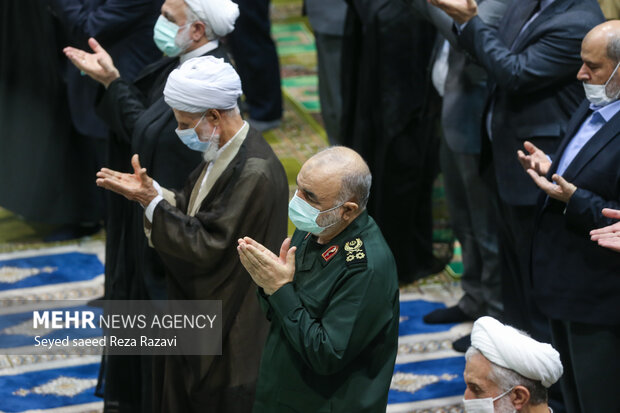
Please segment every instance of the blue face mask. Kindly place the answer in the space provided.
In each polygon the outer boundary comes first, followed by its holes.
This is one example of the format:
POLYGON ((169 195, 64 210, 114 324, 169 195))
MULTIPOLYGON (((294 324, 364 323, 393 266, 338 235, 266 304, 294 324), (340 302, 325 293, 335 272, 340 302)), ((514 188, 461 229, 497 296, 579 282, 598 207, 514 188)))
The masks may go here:
POLYGON ((200 140, 197 133, 195 129, 200 123, 203 119, 206 114, 206 111, 202 116, 198 122, 193 128, 183 129, 175 129, 176 134, 185 145, 191 149, 200 152, 205 152, 209 147, 212 141, 212 139, 215 133, 215 127, 213 130, 212 136, 208 141, 204 142, 200 140))
POLYGON ((177 34, 181 27, 171 22, 162 15, 160 15, 154 27, 154 34, 153 39, 158 48, 166 55, 170 57, 175 57, 182 53, 183 50, 177 45, 175 41, 177 34))
POLYGON ((342 206, 343 204, 338 205, 332 208, 322 211, 315 208, 299 197, 298 197, 296 192, 289 204, 288 212, 290 220, 295 226, 295 227, 301 231, 309 232, 315 235, 318 235, 326 229, 337 223, 336 221, 333 224, 323 227, 317 224, 316 220, 320 214, 334 210, 342 206))

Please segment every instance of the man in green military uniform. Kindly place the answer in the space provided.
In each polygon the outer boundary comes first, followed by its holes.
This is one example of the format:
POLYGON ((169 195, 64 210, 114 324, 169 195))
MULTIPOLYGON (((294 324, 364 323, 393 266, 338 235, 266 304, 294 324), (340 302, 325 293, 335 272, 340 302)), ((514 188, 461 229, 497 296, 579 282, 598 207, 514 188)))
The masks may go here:
POLYGON ((399 314, 398 282, 395 261, 377 225, 365 210, 371 183, 370 171, 362 158, 353 150, 342 147, 332 147, 315 155, 304 164, 297 178, 298 190, 289 205, 289 216, 297 228, 292 238, 284 241, 278 256, 248 237, 239 240, 238 249, 241 261, 258 286, 261 305, 271 323, 269 334, 262 356, 253 413, 385 412, 397 349, 399 314))

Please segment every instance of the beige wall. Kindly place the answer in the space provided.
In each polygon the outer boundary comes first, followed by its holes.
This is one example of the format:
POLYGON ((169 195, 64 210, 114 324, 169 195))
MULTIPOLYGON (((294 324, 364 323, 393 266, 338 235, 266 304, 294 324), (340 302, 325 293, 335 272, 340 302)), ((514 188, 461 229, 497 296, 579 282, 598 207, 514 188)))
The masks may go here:
POLYGON ((615 19, 620 19, 620 0, 598 0, 604 15, 608 20, 615 19))

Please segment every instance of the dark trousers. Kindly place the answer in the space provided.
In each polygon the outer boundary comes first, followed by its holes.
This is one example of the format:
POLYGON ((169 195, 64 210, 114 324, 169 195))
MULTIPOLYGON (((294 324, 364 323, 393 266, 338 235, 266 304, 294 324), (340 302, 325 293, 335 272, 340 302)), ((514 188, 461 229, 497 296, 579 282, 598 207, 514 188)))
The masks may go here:
POLYGON ((458 303, 459 309, 474 319, 486 315, 500 319, 503 313, 501 276, 499 267, 498 238, 496 220, 494 216, 497 201, 494 194, 485 183, 479 173, 479 154, 471 154, 452 151, 446 140, 442 138, 440 152, 441 168, 443 175, 446 200, 450 216, 450 221, 454 234, 461 244, 462 249, 463 273, 460 283, 465 293, 458 303))
POLYGON ((618 354, 620 347, 620 326, 601 326, 558 320, 551 320, 551 326, 553 345, 560 353, 564 371, 560 381, 565 404, 568 413, 613 412, 620 412, 620 358, 618 354))
POLYGON ((282 98, 280 84, 280 70, 276 47, 270 32, 271 27, 269 17, 269 0, 233 0, 239 5, 240 15, 235 24, 235 29, 229 36, 229 43, 242 84, 251 119, 262 121, 272 121, 282 118, 282 98))
POLYGON ((529 274, 529 265, 531 248, 536 212, 536 206, 520 206, 510 205, 498 199, 498 215, 500 267, 502 274, 502 299, 504 303, 504 322, 529 333, 537 340, 550 343, 551 338, 546 319, 534 305, 531 293, 531 282, 529 274))
MULTIPOLYGON (((535 304, 531 293, 532 287, 530 272, 530 263, 531 249, 536 217, 536 206, 517 206, 504 203, 496 192, 499 239, 500 268, 502 276, 502 299, 504 306, 504 318, 502 322, 529 333, 535 340, 551 344, 551 331, 546 317, 535 304)), ((561 413, 565 411, 562 402, 562 392, 558 382, 549 389, 549 403, 555 413, 561 413)), ((487 182, 492 182, 492 190, 498 191, 494 176, 487 182)))
POLYGON ((342 113, 341 73, 342 47, 342 36, 332 35, 315 32, 315 36, 317 52, 318 72, 318 82, 321 114, 330 145, 337 145, 341 142, 340 133, 340 125, 342 113))

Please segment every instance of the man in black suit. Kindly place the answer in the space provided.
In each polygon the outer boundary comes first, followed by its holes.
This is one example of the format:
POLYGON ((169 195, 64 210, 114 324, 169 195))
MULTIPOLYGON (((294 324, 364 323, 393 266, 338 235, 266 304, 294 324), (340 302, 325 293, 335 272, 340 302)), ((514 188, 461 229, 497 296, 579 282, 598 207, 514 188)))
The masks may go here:
POLYGON ((514 0, 496 29, 491 28, 477 16, 477 6, 475 0, 430 0, 455 19, 459 44, 485 68, 489 76, 489 93, 483 117, 483 136, 482 161, 484 166, 492 155, 492 168, 485 169, 498 193, 498 219, 505 322, 527 331, 539 341, 550 341, 550 336, 545 318, 533 304, 529 292, 528 265, 536 208, 537 188, 521 169, 514 154, 527 139, 546 152, 554 151, 566 129, 567 122, 583 98, 583 90, 574 77, 581 63, 579 54, 581 40, 592 27, 605 20, 595 0, 514 0))
POLYGON ((543 151, 526 141, 527 155, 520 150, 518 156, 523 166, 536 184, 545 192, 539 198, 532 252, 531 270, 535 302, 550 320, 554 347, 559 350, 565 370, 561 383, 566 406, 569 413, 617 411, 620 401, 617 387, 620 382, 620 359, 617 352, 620 347, 620 260, 615 252, 601 247, 590 240, 589 230, 609 225, 613 220, 602 214, 602 208, 618 208, 620 204, 620 80, 620 21, 611 21, 593 28, 583 41, 582 50, 583 65, 576 77, 584 83, 587 99, 577 109, 569 122, 566 134, 551 162, 543 151))
MULTIPOLYGON (((488 186, 479 173, 481 145, 481 118, 486 100, 486 71, 459 48, 456 35, 452 30, 454 22, 446 13, 423 0, 411 0, 411 6, 432 22, 441 34, 441 44, 442 52, 438 53, 433 65, 433 82, 442 97, 440 163, 451 226, 454 234, 461 244, 463 269, 460 283, 464 293, 457 304, 451 307, 437 309, 423 317, 426 323, 451 323, 472 320, 487 315, 501 319, 503 311, 498 244, 498 232, 494 220, 490 216, 496 202, 495 193, 489 190, 488 186), (442 59, 446 67, 445 82, 441 82, 442 59)), ((512 0, 479 0, 478 16, 489 26, 496 27, 512 0)), ((470 344, 468 335, 455 341, 452 347, 458 351, 465 352, 470 344)))

